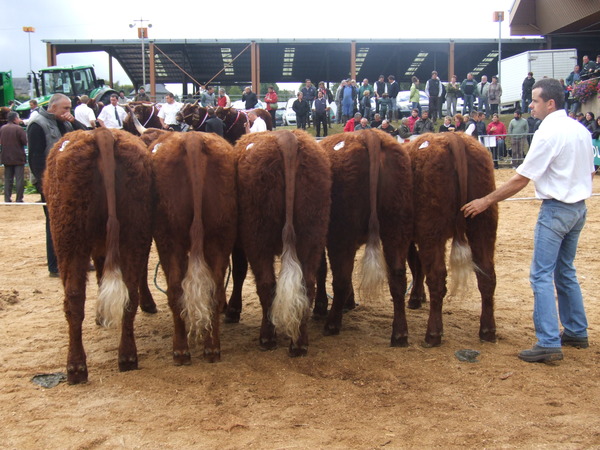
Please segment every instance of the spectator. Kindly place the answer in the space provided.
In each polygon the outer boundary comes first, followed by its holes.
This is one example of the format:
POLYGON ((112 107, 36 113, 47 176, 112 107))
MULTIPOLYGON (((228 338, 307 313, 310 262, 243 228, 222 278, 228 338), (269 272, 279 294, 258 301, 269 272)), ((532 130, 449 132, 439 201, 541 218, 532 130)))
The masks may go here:
POLYGON ((121 105, 125 105, 129 103, 129 99, 125 96, 125 94, 123 90, 121 90, 119 91, 118 100, 118 104, 121 105))
POLYGON ((258 116, 256 110, 251 110, 247 113, 248 119, 245 124, 246 130, 247 133, 251 133, 267 131, 267 127, 265 122, 262 118, 258 116), (250 122, 252 122, 252 126, 250 126, 250 122))
POLYGON ((387 92, 391 101, 391 110, 388 110, 388 120, 397 120, 397 96, 400 90, 399 86, 395 79, 395 75, 388 75, 388 83, 387 92))
POLYGON ((505 137, 507 133, 506 126, 499 120, 499 116, 496 112, 492 116, 492 121, 488 124, 486 132, 487 132, 487 135, 494 136, 495 140, 494 145, 490 146, 491 151, 495 169, 499 168, 499 159, 505 157, 505 137))
POLYGON ((594 132, 592 134, 592 138, 596 140, 599 140, 600 138, 600 117, 596 118, 596 128, 594 132))
POLYGON ((414 131, 413 129, 414 134, 419 135, 431 132, 434 132, 434 125, 430 118, 429 120, 429 115, 428 111, 423 111, 421 119, 417 120, 414 126, 414 131))
POLYGON ((292 109, 295 111, 296 115, 297 128, 300 129, 305 130, 307 125, 308 118, 310 111, 310 105, 306 99, 305 101, 303 92, 299 92, 297 100, 293 101, 292 109))
POLYGON ((457 112, 457 103, 458 99, 461 95, 460 85, 457 83, 457 79, 456 75, 452 75, 450 82, 446 85, 446 99, 447 113, 453 117, 457 112))
POLYGON ((460 114, 456 114, 454 117, 455 125, 455 131, 459 132, 460 131, 464 132, 466 128, 465 124, 465 120, 464 116, 460 114))
POLYGON ((370 120, 371 114, 371 94, 370 96, 371 91, 367 90, 365 90, 361 98, 360 109, 361 115, 369 120, 370 120))
POLYGON ((474 79, 472 73, 468 73, 466 78, 461 84, 461 90, 463 94, 464 101, 463 106, 463 114, 471 112, 473 108, 473 104, 476 96, 477 96, 477 83, 474 79))
POLYGON ((477 115, 476 122, 476 127, 477 137, 486 135, 487 131, 486 132, 485 116, 486 118, 485 113, 479 111, 477 115))
MULTIPOLYGON (((376 100, 376 113, 380 113, 380 101, 382 98, 383 94, 387 92, 387 85, 384 75, 380 75, 378 79, 374 84, 374 89, 373 94, 376 100)), ((375 128, 377 127, 372 127, 375 128)))
POLYGON ((82 95, 80 98, 80 104, 75 108, 74 113, 75 119, 80 123, 85 126, 88 130, 96 128, 96 117, 93 110, 88 106, 89 98, 87 95, 82 95))
POLYGON ((379 128, 382 124, 381 114, 375 113, 374 118, 371 122, 370 124, 371 128, 379 128))
MULTIPOLYGON (((324 81, 320 81, 318 85, 317 93, 317 95, 319 91, 323 93, 323 97, 327 100, 329 108, 331 105, 334 101, 334 97, 331 90, 327 87, 326 88, 325 83, 324 81)), ((330 117, 329 110, 326 116, 327 127, 331 127, 330 121, 330 117)))
POLYGON ((488 97, 488 101, 490 109, 490 114, 500 114, 499 107, 501 103, 502 92, 502 88, 498 81, 498 76, 492 76, 492 81, 489 86, 488 97))
POLYGON ((224 88, 220 88, 219 90, 219 94, 217 100, 217 104, 218 106, 223 108, 227 108, 231 107, 231 102, 230 98, 226 93, 225 89, 224 88))
POLYGON ((411 115, 408 119, 408 123, 411 134, 412 133, 414 132, 414 128, 415 124, 419 119, 419 112, 416 108, 412 110, 411 115))
POLYGON ((343 123, 342 122, 342 117, 343 113, 342 106, 342 101, 343 91, 347 84, 346 80, 342 80, 336 91, 335 96, 335 102, 337 109, 337 113, 336 122, 339 124, 343 123))
POLYGON ((530 115, 527 119, 528 131, 529 135, 528 133, 527 139, 528 145, 530 145, 532 140, 533 134, 537 131, 542 121, 536 118, 532 115, 530 115))
POLYGON ((597 126, 595 117, 594 113, 588 111, 585 115, 585 119, 582 123, 591 134, 593 134, 596 130, 597 126))
POLYGON ((246 87, 243 94, 242 93, 242 98, 241 100, 245 102, 245 108, 246 110, 250 110, 256 107, 258 103, 258 99, 256 94, 252 91, 251 87, 246 87))
POLYGON ((368 122, 367 118, 363 117, 358 124, 355 124, 355 128, 354 131, 364 130, 367 129, 371 129, 371 128, 368 122))
POLYGON ((144 86, 140 86, 137 94, 134 98, 134 101, 139 102, 150 102, 150 97, 146 94, 144 86))
POLYGON ((391 121, 394 116, 393 112, 394 110, 393 106, 393 102, 388 93, 384 92, 379 100, 380 116, 382 119, 386 118, 391 121))
POLYGON ((349 79, 344 87, 343 87, 341 95, 342 113, 342 119, 345 121, 350 120, 354 113, 354 107, 357 97, 357 91, 349 79))
POLYGON ((567 77, 565 81, 568 87, 569 86, 573 86, 578 82, 581 80, 580 67, 579 65, 575 65, 574 69, 567 77))
MULTIPOLYGON (((190 131, 190 125, 187 124, 184 119, 183 115, 180 110, 176 115, 176 120, 177 124, 180 128, 180 132, 186 132, 190 131)), ((207 131, 205 127, 205 132, 209 132, 207 131)))
MULTIPOLYGON (((65 134, 76 129, 84 129, 83 125, 76 121, 70 112, 71 108, 71 100, 65 95, 57 93, 50 98, 47 111, 40 108, 39 115, 30 121, 27 128, 27 132, 29 167, 35 179, 34 184, 41 197, 42 201, 45 202, 43 187, 43 176, 46 165, 46 156, 54 144, 65 134)), ((50 277, 58 277, 58 266, 51 236, 47 207, 43 206, 46 219, 46 247, 48 268, 50 277)), ((117 101, 117 95, 113 93, 115 105, 117 101)), ((105 109, 111 109, 109 105, 105 109)))
MULTIPOLYGON (((99 125, 107 128, 122 129, 123 125, 123 121, 127 115, 125 111, 122 107, 118 105, 118 97, 115 93, 110 96, 110 105, 105 105, 98 117, 98 122, 101 124, 99 125)), ((83 125, 87 127, 84 123, 83 125)), ((160 112, 159 115, 160 118, 160 112)))
POLYGON ((476 138, 478 137, 478 132, 477 123, 479 115, 478 116, 478 111, 473 110, 470 115, 464 115, 466 129, 465 130, 465 134, 472 136, 476 138))
POLYGON ((224 136, 225 129, 225 125, 223 121, 218 117, 216 115, 214 108, 210 107, 207 110, 207 115, 208 119, 205 122, 205 132, 210 133, 214 133, 222 137, 224 136))
POLYGON ((201 103, 202 107, 207 108, 211 107, 212 108, 216 106, 217 106, 216 95, 215 97, 214 87, 210 86, 202 93, 201 98, 201 103))
POLYGON ((439 106, 441 105, 442 89, 442 84, 438 77, 438 73, 434 70, 432 73, 431 78, 426 82, 425 91, 426 94, 429 98, 429 111, 431 114, 431 121, 436 122, 438 117, 439 111, 439 106))
POLYGON ((370 93, 373 92, 373 86, 369 84, 369 79, 365 78, 362 83, 358 90, 358 96, 360 100, 364 97, 364 92, 368 90, 370 93))
POLYGON ((446 116, 445 115, 443 124, 441 124, 438 131, 441 132, 445 132, 454 131, 455 128, 452 123, 452 119, 450 116, 446 116))
POLYGON ((313 109, 316 132, 316 137, 320 137, 321 125, 323 126, 323 137, 327 137, 328 133, 328 124, 327 120, 329 111, 330 110, 329 101, 322 90, 317 91, 317 97, 313 104, 313 109))
POLYGON ((376 127, 379 129, 395 137, 398 133, 394 127, 393 127, 388 119, 384 119, 379 127, 376 127))
POLYGON ((413 134, 409 125, 409 118, 405 117, 401 119, 401 123, 399 127, 398 128, 398 135, 402 140, 406 140, 410 138, 413 134))
POLYGON ((276 112, 278 108, 278 96, 273 86, 269 86, 268 91, 264 99, 267 105, 267 110, 270 114, 272 118, 273 128, 274 130, 276 127, 276 112))
POLYGON ((348 120, 344 126, 344 130, 345 132, 349 132, 354 131, 358 123, 359 125, 362 118, 362 117, 360 113, 356 113, 353 118, 348 120))
POLYGON ((529 111, 529 105, 532 100, 532 87, 535 83, 535 79, 533 77, 533 73, 529 72, 524 80, 522 84, 522 107, 521 111, 525 112, 529 111))
POLYGON ((421 115, 422 109, 420 103, 419 79, 414 75, 411 80, 412 80, 410 91, 410 95, 409 99, 412 105, 412 108, 417 110, 418 115, 421 115))
POLYGON ((483 75, 481 78, 481 82, 477 85, 478 99, 478 110, 483 113, 486 117, 490 114, 488 101, 489 97, 489 93, 490 85, 488 82, 487 76, 483 75))
POLYGON ((524 150, 528 128, 527 120, 522 119, 522 115, 520 110, 516 110, 514 113, 514 117, 509 124, 508 133, 511 137, 512 157, 512 167, 515 168, 521 163, 524 157, 524 150))
POLYGON ((4 201, 10 204, 13 187, 13 180, 16 188, 16 202, 23 203, 24 189, 25 184, 24 177, 24 169, 26 161, 25 147, 27 144, 27 136, 25 131, 19 124, 20 120, 17 112, 12 111, 7 114, 7 123, 0 128, 0 145, 1 151, 0 155, 1 159, 0 163, 4 165, 4 201))
POLYGON ((167 102, 162 105, 158 114, 158 117, 161 123, 163 129, 170 129, 174 131, 181 131, 181 125, 177 121, 176 115, 180 111, 182 107, 181 103, 175 101, 173 93, 167 93, 165 98, 167 102))
POLYGON ((310 128, 311 124, 310 111, 317 94, 315 86, 312 83, 310 79, 305 79, 305 86, 301 90, 304 99, 308 104, 308 114, 306 118, 308 127, 309 126, 310 128))
POLYGON ((33 99, 32 99, 30 100, 29 101, 30 109, 30 113, 29 118, 22 121, 22 123, 26 125, 36 117, 39 113, 39 108, 37 100, 33 99))
POLYGON ((585 120, 585 116, 582 112, 578 112, 575 117, 575 119, 579 122, 583 124, 583 123, 585 120))
POLYGON ((587 79, 591 77, 595 71, 597 67, 595 62, 590 60, 588 56, 589 55, 584 55, 583 58, 583 66, 581 70, 581 79, 583 80, 587 79))

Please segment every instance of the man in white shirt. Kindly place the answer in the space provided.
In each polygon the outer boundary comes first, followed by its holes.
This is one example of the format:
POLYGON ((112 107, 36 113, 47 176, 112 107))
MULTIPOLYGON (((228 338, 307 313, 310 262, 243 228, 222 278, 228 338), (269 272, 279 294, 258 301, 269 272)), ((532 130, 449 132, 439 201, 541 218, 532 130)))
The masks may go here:
POLYGON ((530 281, 534 295, 534 310, 533 315, 537 342, 531 349, 520 351, 519 358, 528 362, 544 362, 563 359, 561 345, 588 348, 587 321, 581 292, 573 262, 576 254, 578 239, 586 219, 585 199, 591 197, 594 168, 592 143, 590 133, 579 123, 569 118, 564 110, 564 91, 558 80, 548 78, 537 81, 532 88, 531 114, 543 121, 533 138, 528 154, 511 179, 495 191, 482 198, 471 201, 462 207, 465 217, 474 217, 492 205, 517 193, 533 179, 537 198, 543 199, 535 230, 533 259, 530 270, 530 281), (558 316, 556 307, 555 288, 558 299, 558 316), (559 317, 563 327, 562 334, 559 328, 559 317))
POLYGON ((33 99, 29 100, 30 109, 30 113, 29 118, 22 121, 24 125, 28 125, 28 123, 34 119, 39 113, 39 108, 37 100, 33 99))
POLYGON ((74 115, 76 120, 89 129, 95 128, 95 124, 96 118, 93 110, 87 105, 89 98, 87 95, 82 95, 80 98, 80 105, 77 106, 74 111, 74 115))
POLYGON ((255 110, 248 111, 248 120, 245 124, 247 134, 248 133, 252 133, 256 132, 267 131, 267 127, 265 121, 256 114, 255 110), (248 126, 250 121, 254 121, 252 127, 248 126))
MULTIPOLYGON (((123 129, 123 122, 127 115, 125 111, 122 107, 118 105, 118 97, 115 93, 110 96, 110 105, 105 105, 98 117, 98 121, 100 125, 107 128, 123 129)), ((83 122, 81 123, 87 126, 87 123, 83 122)))
POLYGON ((163 129, 171 129, 174 131, 181 131, 181 127, 176 118, 177 114, 181 109, 183 105, 180 103, 175 101, 174 97, 172 93, 168 93, 166 96, 166 103, 162 105, 158 114, 158 117, 161 123, 163 129))

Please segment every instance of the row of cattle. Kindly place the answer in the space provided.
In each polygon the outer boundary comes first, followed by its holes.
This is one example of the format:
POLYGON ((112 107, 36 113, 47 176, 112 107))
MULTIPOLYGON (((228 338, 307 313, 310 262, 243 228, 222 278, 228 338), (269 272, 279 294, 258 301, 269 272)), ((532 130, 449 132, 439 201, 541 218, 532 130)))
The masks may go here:
POLYGON ((340 333, 343 309, 354 307, 352 276, 355 253, 365 243, 360 292, 365 301, 378 294, 387 276, 394 307, 391 346, 408 346, 408 330, 404 298, 407 287, 406 262, 410 264, 414 282, 407 307, 419 308, 425 300, 424 277, 430 291, 430 314, 425 339, 426 346, 440 345, 442 336, 442 302, 446 292, 445 243, 453 238, 450 261, 454 279, 468 276, 474 266, 483 301, 479 338, 495 341, 493 299, 495 287, 494 252, 497 223, 497 207, 466 220, 459 209, 465 202, 494 190, 493 166, 487 150, 470 137, 459 133, 426 134, 406 145, 377 130, 335 134, 318 143, 302 130, 255 133, 242 136, 233 147, 226 140, 210 133, 174 133, 155 131, 149 144, 125 131, 101 129, 66 134, 50 151, 44 182, 53 238, 65 293, 64 307, 69 326, 68 381, 73 384, 87 381, 88 373, 81 332, 84 315, 86 272, 90 255, 95 264, 99 288, 96 321, 104 325, 122 324, 118 361, 120 371, 136 369, 138 362, 133 327, 137 307, 148 312, 157 312, 147 284, 147 262, 153 237, 167 281, 167 295, 174 322, 173 357, 175 365, 191 364, 190 342, 202 339, 205 359, 212 362, 220 360, 219 317, 223 311, 227 322, 238 322, 242 308, 242 286, 249 262, 263 311, 259 340, 260 347, 270 349, 276 346, 276 331, 291 337, 289 352, 293 357, 307 354, 308 345, 307 325, 314 300, 313 315, 326 316, 324 334, 340 333), (329 312, 325 284, 324 248, 331 264, 334 297, 329 312), (224 280, 231 254, 233 258, 233 293, 227 303, 224 280), (273 261, 281 254, 281 270, 276 278, 273 261))

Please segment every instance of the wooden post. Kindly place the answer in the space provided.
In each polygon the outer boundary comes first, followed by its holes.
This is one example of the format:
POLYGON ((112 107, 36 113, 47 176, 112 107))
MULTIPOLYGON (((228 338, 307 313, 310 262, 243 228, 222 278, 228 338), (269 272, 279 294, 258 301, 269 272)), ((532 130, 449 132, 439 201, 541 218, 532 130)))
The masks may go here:
POLYGON ((57 55, 56 50, 56 46, 50 43, 46 43, 47 49, 47 62, 49 67, 57 65, 56 61, 56 57, 57 55))
POLYGON ((113 82, 113 61, 112 54, 110 53, 108 54, 109 58, 108 64, 109 68, 109 85, 112 87, 114 87, 113 82))
POLYGON ((149 42, 149 60, 150 82, 150 97, 152 101, 156 102, 156 88, 155 83, 156 85, 155 66, 155 57, 154 53, 155 51, 153 42, 149 42))

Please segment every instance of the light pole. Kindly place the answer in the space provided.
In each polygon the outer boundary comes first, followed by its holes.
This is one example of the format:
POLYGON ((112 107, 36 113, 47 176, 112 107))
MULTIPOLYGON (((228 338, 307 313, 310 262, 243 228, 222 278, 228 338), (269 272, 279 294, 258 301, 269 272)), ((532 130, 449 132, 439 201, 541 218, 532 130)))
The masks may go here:
POLYGON ((501 81, 501 58, 502 60, 501 53, 501 28, 504 17, 504 12, 502 11, 498 11, 494 12, 494 21, 499 23, 499 31, 498 54, 498 77, 500 83, 501 81))
POLYGON ((35 28, 30 26, 23 26, 23 31, 27 33, 28 37, 29 51, 29 80, 30 84, 29 95, 30 99, 34 99, 33 90, 33 73, 32 69, 31 46, 31 38, 30 40, 31 33, 35 33, 35 28))
POLYGON ((146 84, 145 67, 145 39, 148 38, 148 28, 152 28, 152 24, 148 23, 147 27, 144 27, 144 22, 150 22, 142 18, 138 19, 134 19, 132 24, 128 24, 131 29, 135 26, 135 22, 139 22, 138 33, 138 37, 141 38, 142 54, 142 63, 143 79, 143 83, 144 89, 146 84))

